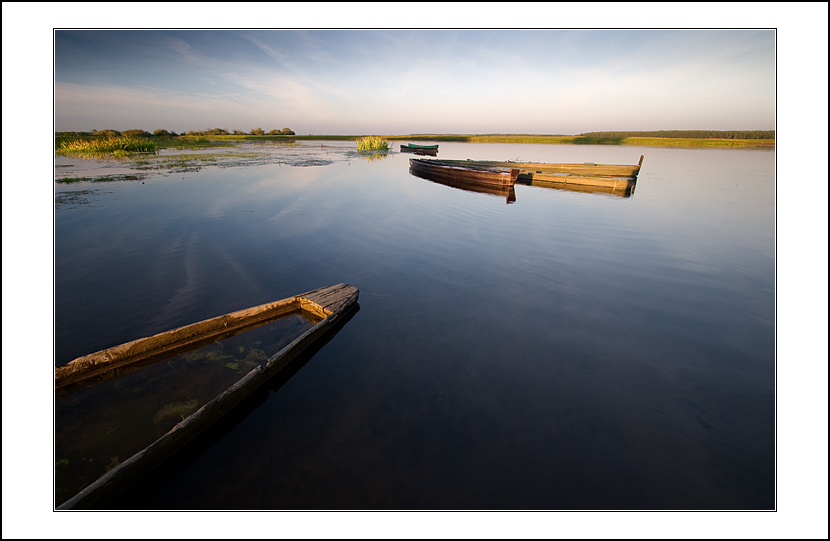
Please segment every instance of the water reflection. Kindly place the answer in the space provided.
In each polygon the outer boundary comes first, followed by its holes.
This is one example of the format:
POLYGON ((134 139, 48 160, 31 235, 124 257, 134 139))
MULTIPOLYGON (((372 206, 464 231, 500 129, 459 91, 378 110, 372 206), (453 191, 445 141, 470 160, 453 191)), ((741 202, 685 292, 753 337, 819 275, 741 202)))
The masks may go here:
POLYGON ((418 171, 417 172, 410 168, 409 172, 414 176, 440 184, 466 191, 495 195, 506 198, 506 203, 511 204, 516 202, 516 198, 514 186, 509 186, 484 184, 457 179, 453 179, 443 176, 431 175, 427 172, 418 171))
POLYGON ((523 182, 521 178, 516 182, 519 182, 531 186, 564 191, 610 195, 626 198, 632 197, 636 186, 636 179, 620 179, 616 182, 610 182, 604 186, 583 184, 577 184, 565 182, 556 182, 545 180, 530 179, 523 182))
POLYGON ((390 156, 389 151, 382 150, 380 151, 359 151, 353 154, 353 156, 365 161, 372 162, 379 161, 384 159, 390 156))

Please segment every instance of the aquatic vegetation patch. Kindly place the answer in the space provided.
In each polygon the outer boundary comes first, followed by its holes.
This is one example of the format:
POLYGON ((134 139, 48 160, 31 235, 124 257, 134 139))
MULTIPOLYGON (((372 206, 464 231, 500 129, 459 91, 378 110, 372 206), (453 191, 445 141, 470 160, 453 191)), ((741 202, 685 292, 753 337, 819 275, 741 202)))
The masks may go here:
POLYGON ((201 166, 216 165, 226 167, 264 163, 269 161, 270 155, 265 153, 251 152, 227 152, 221 153, 180 154, 157 156, 144 156, 134 160, 133 167, 138 170, 165 170, 173 172, 197 171, 201 166))
POLYGON ((118 466, 120 463, 118 456, 114 456, 116 457, 111 457, 105 467, 105 471, 108 472, 118 466))
POLYGON ((332 164, 334 162, 330 160, 319 159, 315 159, 307 159, 297 162, 287 162, 287 164, 301 167, 318 166, 323 166, 332 164))
POLYGON ((147 175, 141 174, 132 175, 120 174, 113 174, 111 175, 103 175, 95 177, 68 177, 60 179, 56 179, 55 182, 63 184, 70 184, 80 182, 104 182, 127 181, 144 181, 147 175))
POLYGON ((55 208, 70 207, 77 205, 90 204, 88 197, 96 192, 89 190, 80 190, 78 191, 66 192, 60 193, 55 196, 55 208))
POLYGON ((198 399, 190 399, 190 400, 168 404, 159 410, 153 417, 153 424, 158 425, 164 420, 170 417, 172 417, 178 420, 182 420, 195 412, 198 408, 198 399))
POLYGON ((80 182, 89 182, 95 180, 91 177, 66 177, 68 178, 56 179, 55 182, 64 184, 68 184, 80 182))
POLYGON ((111 153, 117 156, 126 156, 132 153, 139 152, 155 152, 158 146, 154 141, 130 137, 115 137, 105 139, 79 139, 62 142, 56 149, 56 154, 70 156, 81 154, 103 154, 111 153))
POLYGON ((388 142, 385 140, 375 136, 367 136, 357 140, 357 151, 382 150, 388 150, 388 142))

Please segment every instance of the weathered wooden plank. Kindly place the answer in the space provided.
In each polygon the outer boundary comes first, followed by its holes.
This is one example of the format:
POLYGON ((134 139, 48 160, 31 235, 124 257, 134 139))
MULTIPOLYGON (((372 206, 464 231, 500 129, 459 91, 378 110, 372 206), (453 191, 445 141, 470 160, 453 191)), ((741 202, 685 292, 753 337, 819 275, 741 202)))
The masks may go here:
MULTIPOLYGON (((114 363, 89 372, 80 377, 70 381, 65 381, 55 389, 55 398, 60 399, 81 388, 94 386, 109 380, 118 378, 140 369, 153 365, 185 352, 193 350, 227 338, 234 335, 252 330, 260 326, 269 324, 280 317, 260 321, 217 334, 212 334, 202 339, 177 346, 166 348, 159 352, 133 359, 124 363, 114 363)), ((326 316, 319 317, 299 308, 291 313, 299 313, 313 324, 317 323, 326 316)))
POLYGON ((532 185, 543 183, 554 183, 576 185, 606 187, 615 187, 628 185, 628 183, 636 181, 634 178, 612 177, 599 177, 570 175, 566 176, 533 174, 524 179, 532 185))
POLYGON ((234 312, 139 339, 87 355, 55 368, 55 389, 124 365, 136 363, 169 350, 178 349, 220 334, 266 320, 285 316, 299 311, 301 307, 296 296, 234 312))
POLYGON ((628 179, 612 185, 578 184, 555 181, 538 180, 534 178, 528 185, 549 189, 587 193, 602 193, 614 195, 622 197, 630 197, 633 193, 636 184, 636 180, 628 179))
POLYGON ((317 311, 328 311, 327 315, 319 322, 266 361, 265 365, 255 368, 230 387, 180 423, 152 444, 123 462, 60 506, 58 510, 79 509, 100 509, 143 476, 169 458, 185 445, 232 409, 305 350, 329 329, 335 326, 356 304, 359 292, 355 287, 344 284, 312 291, 292 298, 311 306, 317 311), (315 300, 323 300, 333 311, 326 310, 315 300))
POLYGON ((631 165, 560 163, 520 162, 486 161, 462 160, 434 160, 437 162, 455 166, 516 168, 520 169, 520 179, 530 174, 544 174, 551 175, 559 173, 567 173, 580 176, 603 176, 631 178, 638 176, 644 158, 642 154, 638 165, 631 165))
MULTIPOLYGON (((346 284, 339 284, 325 290, 317 290, 298 296, 302 300, 315 304, 321 308, 323 313, 331 313, 337 310, 344 303, 348 303, 352 298, 358 294, 358 289, 346 284)), ((303 310, 315 311, 314 307, 308 305, 303 303, 303 310)))
POLYGON ((341 304, 357 293, 357 289, 344 283, 280 300, 241 310, 119 345, 78 358, 66 364, 55 368, 55 386, 57 390, 89 378, 95 378, 107 372, 130 365, 134 365, 153 357, 163 360, 162 354, 175 352, 199 342, 264 321, 285 316, 302 310, 308 312, 312 320, 319 320, 332 313, 341 304))

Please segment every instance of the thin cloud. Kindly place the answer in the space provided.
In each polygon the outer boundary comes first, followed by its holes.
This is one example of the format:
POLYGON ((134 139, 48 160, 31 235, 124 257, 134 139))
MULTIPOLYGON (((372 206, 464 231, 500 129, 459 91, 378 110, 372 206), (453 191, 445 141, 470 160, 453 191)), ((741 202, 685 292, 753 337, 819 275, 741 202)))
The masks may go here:
POLYGON ((775 126, 775 33, 770 31, 507 31, 357 31, 214 31, 123 33, 124 48, 116 59, 100 52, 101 38, 114 47, 122 34, 111 32, 86 39, 82 32, 62 38, 73 54, 60 56, 73 65, 56 70, 56 124, 63 129, 76 129, 69 124, 89 114, 96 125, 111 126, 127 122, 132 128, 138 119, 160 125, 173 118, 185 130, 219 126, 257 126, 275 122, 301 133, 411 133, 415 131, 565 133, 609 129, 681 129, 686 128, 729 129, 769 129, 775 126))

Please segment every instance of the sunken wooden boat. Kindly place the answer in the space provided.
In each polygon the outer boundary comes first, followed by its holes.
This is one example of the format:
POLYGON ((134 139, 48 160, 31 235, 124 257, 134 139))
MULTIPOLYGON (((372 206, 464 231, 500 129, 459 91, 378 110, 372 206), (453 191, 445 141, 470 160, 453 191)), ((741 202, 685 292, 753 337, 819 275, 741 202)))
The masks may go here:
POLYGON ((453 181, 460 181, 472 184, 477 184, 501 186, 514 186, 520 169, 495 165, 479 165, 480 162, 463 162, 448 160, 431 160, 416 158, 410 158, 410 171, 415 175, 419 176, 426 175, 432 178, 447 179, 453 181))
POLYGON ((550 181, 535 179, 523 183, 530 186, 561 191, 587 193, 614 196, 624 198, 628 198, 633 195, 636 187, 636 179, 621 179, 609 180, 606 185, 601 185, 594 179, 595 184, 589 184, 571 183, 559 181, 550 181))
POLYGON ((55 393, 94 384, 138 368, 146 367, 179 353, 186 352, 236 333, 247 332, 293 314, 301 314, 313 326, 268 358, 264 358, 247 373, 245 368, 233 375, 234 383, 200 407, 185 417, 162 436, 111 469, 61 504, 56 509, 100 509, 178 452, 187 444, 232 410, 305 351, 314 351, 316 341, 325 342, 327 336, 345 322, 357 308, 358 288, 345 284, 338 284, 269 303, 230 313, 113 347, 76 359, 55 369, 55 393))
POLYGON ((436 176, 424 171, 418 172, 410 168, 410 174, 429 181, 446 186, 464 191, 487 194, 505 198, 507 204, 515 203, 516 199, 515 188, 511 185, 504 185, 488 184, 477 182, 472 182, 465 180, 441 175, 436 176))
POLYGON ((609 188, 613 191, 621 190, 625 191, 635 182, 640 172, 644 157, 641 155, 638 165, 626 165, 598 164, 589 162, 579 163, 556 163, 481 161, 465 160, 433 160, 449 166, 506 169, 504 168, 518 168, 517 182, 525 184, 536 185, 544 185, 548 183, 571 185, 593 186, 609 188))

